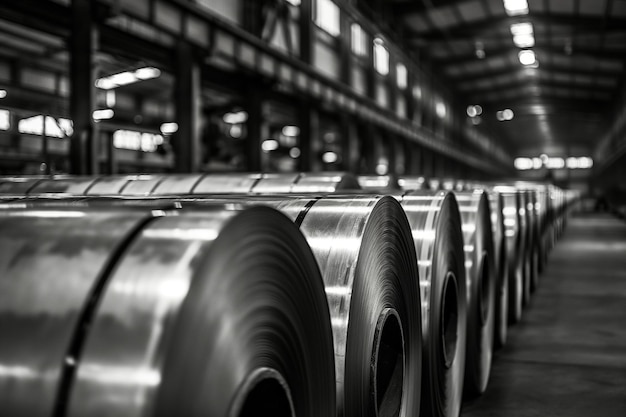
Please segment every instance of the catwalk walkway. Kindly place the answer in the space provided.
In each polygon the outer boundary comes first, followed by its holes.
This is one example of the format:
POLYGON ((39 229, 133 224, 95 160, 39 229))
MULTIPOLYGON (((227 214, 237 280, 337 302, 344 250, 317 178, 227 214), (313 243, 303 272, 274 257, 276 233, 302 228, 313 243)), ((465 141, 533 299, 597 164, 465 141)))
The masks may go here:
POLYGON ((464 406, 462 417, 576 417, 581 416, 626 417, 626 222, 606 215, 598 214, 581 214, 570 218, 565 234, 551 254, 538 289, 526 310, 522 322, 511 329, 507 346, 496 355, 489 387, 484 396, 464 406))

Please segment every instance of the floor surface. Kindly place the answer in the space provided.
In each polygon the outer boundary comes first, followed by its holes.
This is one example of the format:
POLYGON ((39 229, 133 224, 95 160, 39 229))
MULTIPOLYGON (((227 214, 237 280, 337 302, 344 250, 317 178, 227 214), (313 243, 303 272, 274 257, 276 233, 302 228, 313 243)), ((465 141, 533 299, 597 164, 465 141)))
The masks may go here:
POLYGON ((626 417, 626 222, 604 214, 580 214, 570 218, 564 235, 550 254, 546 270, 542 274, 539 286, 525 312, 521 322, 510 329, 507 345, 495 357, 489 387, 482 397, 464 405, 461 415, 465 417, 552 417, 576 417, 581 416, 626 417))

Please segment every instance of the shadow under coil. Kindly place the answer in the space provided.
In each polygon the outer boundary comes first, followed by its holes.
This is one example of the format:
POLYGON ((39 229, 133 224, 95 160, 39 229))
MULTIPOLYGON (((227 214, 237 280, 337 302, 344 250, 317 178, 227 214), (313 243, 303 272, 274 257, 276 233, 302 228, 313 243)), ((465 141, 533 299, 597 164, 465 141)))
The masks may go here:
POLYGON ((507 186, 495 186, 494 190, 502 195, 504 204, 503 211, 506 243, 508 271, 508 298, 506 302, 503 295, 500 300, 500 307, 504 306, 504 303, 508 304, 508 323, 516 323, 521 319, 523 302, 523 265, 524 255, 522 221, 522 197, 518 190, 513 187, 507 186))
POLYGON ((288 198, 278 204, 278 208, 299 224, 316 258, 323 276, 330 310, 334 341, 339 416, 382 416, 419 415, 422 372, 421 338, 420 329, 420 296, 416 256, 408 222, 400 204, 392 197, 338 196, 318 199, 288 198))
MULTIPOLYGON (((279 415, 330 416, 335 414, 334 366, 329 312, 323 285, 316 262, 303 236, 285 216, 268 207, 249 208, 241 211, 237 205, 204 207, 199 211, 152 211, 147 204, 107 210, 97 228, 91 227, 95 213, 102 217, 102 209, 88 208, 81 212, 90 223, 68 222, 69 234, 52 229, 49 234, 59 248, 73 247, 79 254, 70 259, 76 263, 52 269, 57 277, 56 293, 40 295, 37 305, 63 306, 64 295, 75 303, 57 313, 62 329, 81 328, 79 348, 73 357, 66 354, 67 337, 57 342, 58 350, 49 349, 50 343, 21 343, 40 356, 44 355, 59 367, 71 362, 61 373, 67 375, 65 388, 48 387, 48 402, 31 400, 38 392, 27 386, 21 399, 10 390, 3 390, 19 412, 10 415, 107 416, 134 416, 205 415, 218 416, 279 415), (144 220, 99 278, 100 291, 86 298, 85 294, 94 285, 87 272, 100 266, 88 254, 103 245, 97 243, 125 224, 134 223, 144 220), (92 315, 88 323, 67 320, 68 311, 76 311, 91 309, 92 315), (84 287, 82 292, 62 284, 72 277, 84 287), (88 235, 85 239, 71 244, 72 233, 88 235), (35 405, 41 414, 31 412, 35 405)), ((63 334, 38 315, 34 320, 56 340, 63 334)), ((31 213, 65 211, 57 208, 26 210, 31 213)), ((16 285, 25 294, 37 293, 33 288, 16 285)), ((33 235, 40 243, 42 230, 39 226, 33 235)), ((103 257, 111 251, 110 245, 100 249, 103 257)), ((104 200, 95 200, 83 204, 105 204, 104 200)), ((38 257, 30 264, 44 267, 38 257)), ((45 381, 50 380, 50 372, 42 372, 45 381)))
POLYGON ((464 248, 467 295, 467 342, 464 393, 469 398, 475 397, 484 393, 488 384, 492 363, 494 340, 496 279, 494 263, 494 254, 490 207, 487 193, 482 189, 472 191, 455 191, 461 218, 464 248))
POLYGON ((467 293, 464 266, 463 240, 459 210, 454 194, 448 192, 416 191, 402 197, 401 202, 410 224, 417 254, 422 300, 422 328, 424 381, 422 385, 422 405, 420 415, 442 417, 457 417, 460 411, 464 381, 466 346, 467 304, 467 293))

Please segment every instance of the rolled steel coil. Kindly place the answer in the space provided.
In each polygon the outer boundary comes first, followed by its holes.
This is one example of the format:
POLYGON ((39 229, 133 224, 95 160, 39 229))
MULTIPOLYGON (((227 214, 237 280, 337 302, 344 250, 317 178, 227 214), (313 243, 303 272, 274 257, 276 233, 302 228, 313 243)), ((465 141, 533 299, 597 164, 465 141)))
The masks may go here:
POLYGON ((520 194, 516 188, 508 186, 497 186, 493 189, 502 196, 504 204, 503 211, 507 255, 508 277, 508 296, 501 294, 500 301, 500 307, 503 308, 508 305, 508 323, 516 323, 520 320, 522 315, 523 293, 523 233, 521 229, 521 218, 522 198, 520 194))
POLYGON ((72 195, 84 195, 86 192, 97 179, 96 177, 80 177, 58 176, 52 178, 40 180, 32 187, 27 192, 31 194, 62 193, 72 195))
POLYGON ((494 344, 496 348, 502 347, 506 344, 508 329, 508 270, 507 247, 507 240, 505 234, 504 216, 503 212, 504 208, 504 200, 501 194, 492 189, 487 189, 490 206, 494 253, 494 269, 496 278, 495 305, 494 344))
POLYGON ((359 190, 360 187, 356 177, 351 174, 343 172, 324 172, 322 173, 302 173, 299 179, 292 187, 290 192, 295 193, 332 193, 345 190, 359 190))
POLYGON ((494 341, 496 278, 494 263, 494 251, 489 198, 484 190, 455 191, 461 217, 465 259, 465 272, 467 292, 467 347, 464 391, 467 397, 471 398, 482 394, 486 390, 490 375, 493 352, 494 341))
POLYGON ((416 255, 407 218, 399 203, 391 197, 327 197, 319 199, 288 199, 279 204, 279 208, 298 223, 314 253, 322 271, 330 309, 335 351, 338 403, 338 415, 352 416, 379 415, 417 415, 420 407, 421 373, 420 297, 416 255))
POLYGON ((520 228, 522 235, 522 244, 523 248, 519 256, 522 256, 522 272, 523 276, 522 299, 522 305, 524 306, 528 304, 530 300, 530 291, 533 272, 533 220, 532 213, 533 199, 531 190, 518 190, 521 196, 521 201, 522 205, 520 209, 520 228))
POLYGON ((338 415, 354 416, 371 415, 415 415, 419 413, 422 375, 420 297, 416 253, 406 215, 398 202, 390 197, 357 196, 312 198, 293 195, 271 196, 244 195, 219 197, 155 198, 104 198, 74 199, 74 205, 136 207, 163 210, 178 208, 183 212, 189 209, 199 209, 226 204, 245 205, 267 205, 280 209, 299 226, 313 251, 322 272, 330 311, 334 342, 338 415))
POLYGON ((25 194, 35 185, 42 179, 46 177, 40 176, 32 176, 30 177, 0 177, 0 195, 20 195, 25 194))
POLYGON ((453 194, 448 192, 417 191, 401 197, 401 203, 409 219, 417 253, 422 299, 422 326, 424 382, 422 384, 422 400, 421 415, 431 416, 454 417, 459 415, 462 398, 466 357, 467 303, 467 292, 464 265, 463 240, 460 217, 457 203, 453 194))
POLYGON ((3 308, 4 335, 11 335, 3 345, 0 358, 6 371, 1 374, 11 389, 2 389, 3 409, 16 416, 58 415, 83 416, 247 415, 253 412, 263 415, 335 415, 335 399, 332 342, 329 312, 317 264, 304 238, 287 218, 271 208, 252 208, 241 211, 217 206, 199 211, 188 210, 163 217, 164 211, 107 209, 65 210, 60 209, 2 210, 0 220, 24 235, 22 246, 13 244, 14 250, 2 252, 3 308), (44 285, 54 279, 54 285, 44 285))
POLYGON ((194 193, 199 194, 216 194, 239 193, 248 193, 261 178, 263 174, 257 173, 231 173, 227 174, 208 174, 203 177, 194 189, 194 193))

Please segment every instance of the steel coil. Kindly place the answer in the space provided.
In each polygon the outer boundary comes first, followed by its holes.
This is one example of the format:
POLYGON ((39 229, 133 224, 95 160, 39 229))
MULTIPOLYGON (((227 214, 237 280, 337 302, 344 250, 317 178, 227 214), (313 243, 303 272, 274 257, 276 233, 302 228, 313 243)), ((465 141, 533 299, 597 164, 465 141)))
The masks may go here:
POLYGON ((495 186, 494 190, 502 195, 504 204, 503 211, 506 243, 508 271, 508 297, 503 295, 500 298, 500 306, 503 308, 508 305, 508 323, 516 323, 521 319, 523 302, 523 255, 522 207, 522 197, 516 188, 508 186, 495 186))
POLYGON ((61 176, 52 178, 39 180, 34 186, 28 190, 29 194, 63 193, 71 195, 83 195, 92 185, 97 179, 97 177, 76 177, 61 176))
POLYGON ((200 194, 209 194, 248 193, 261 178, 263 174, 257 173, 231 173, 227 174, 208 174, 204 176, 196 186, 193 193, 200 194))
POLYGON ((81 312, 97 286, 98 282, 111 266, 116 252, 121 250, 133 234, 145 221, 146 215, 135 213, 113 213, 94 211, 87 215, 81 210, 0 210, 0 333, 3 341, 0 345, 0 401, 4 415, 33 417, 50 415, 55 407, 58 393, 65 388, 64 376, 72 358, 67 356, 79 339, 81 312))
POLYGON ((325 283, 333 327, 337 378, 338 414, 348 416, 417 415, 420 407, 421 373, 420 297, 416 256, 408 222, 400 204, 391 197, 362 197, 357 196, 315 199, 287 199, 279 207, 297 223, 301 223, 301 229, 313 251, 320 266, 325 283))
MULTIPOLYGON (((2 346, 17 357, 1 356, 13 360, 14 373, 31 372, 42 378, 37 382, 32 375, 22 375, 21 398, 11 389, 4 390, 17 416, 49 415, 54 406, 54 415, 83 416, 247 415, 252 412, 264 415, 335 415, 335 400, 332 337, 329 312, 317 263, 303 237, 289 219, 270 208, 257 207, 238 212, 218 206, 176 212, 171 216, 145 219, 149 209, 112 209, 103 216, 101 208, 81 211, 39 209, 22 211, 56 220, 49 243, 40 243, 44 230, 38 227, 29 243, 78 264, 43 265, 40 256, 16 276, 14 256, 5 257, 3 279, 14 283, 13 299, 33 302, 32 311, 50 306, 58 324, 36 311, 29 316, 42 330, 34 336, 23 336, 26 323, 11 323, 16 336, 27 337, 22 344, 12 343, 2 346), (102 273, 102 259, 111 252, 112 236, 124 235, 122 225, 144 221, 143 228, 134 227, 134 237, 125 239, 125 251, 115 250, 102 273), (59 222, 59 213, 82 213, 77 216, 68 234, 59 222), (19 351, 33 352, 32 369, 19 363, 19 351), (57 278, 53 292, 41 285, 47 276, 57 278), (56 350, 41 338, 54 335, 56 350), (56 369, 36 369, 41 362, 56 369), (67 251, 79 251, 80 256, 67 257, 67 251), (71 344, 63 335, 74 332, 71 344), (37 287, 22 284, 36 280, 37 287)), ((14 221, 19 210, 5 210, 0 213, 14 221)), ((17 254, 34 252, 17 248, 17 254)), ((3 314, 5 319, 16 320, 11 315, 3 314)), ((21 230, 26 226, 12 223, 21 230)))
POLYGON ((486 389, 490 375, 494 343, 495 301, 496 280, 494 262, 493 233, 492 235, 490 205, 487 193, 481 189, 472 191, 456 191, 455 195, 458 202, 462 225, 465 261, 465 270, 467 293, 467 348, 464 391, 467 397, 471 398, 482 394, 486 389))
POLYGON ((458 205, 452 193, 419 191, 402 197, 402 205, 405 210, 410 223, 417 253, 422 299, 422 326, 424 382, 422 384, 422 400, 421 415, 431 416, 454 417, 459 415, 462 397, 466 354, 467 295, 464 266, 463 239, 458 205))
POLYGON ((33 176, 31 177, 0 177, 0 195, 20 195, 25 194, 44 177, 40 176, 33 176))
POLYGON ((332 193, 347 190, 359 190, 360 188, 357 178, 348 173, 342 172, 324 172, 322 173, 302 173, 297 182, 292 185, 290 192, 295 193, 332 193))
POLYGON ((500 193, 488 187, 488 194, 490 206, 494 249, 494 267, 496 278, 495 305, 494 344, 496 348, 503 347, 506 343, 508 331, 508 271, 507 242, 505 234, 504 216, 503 212, 504 208, 504 199, 500 193))

